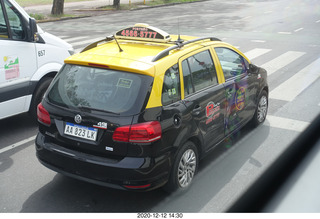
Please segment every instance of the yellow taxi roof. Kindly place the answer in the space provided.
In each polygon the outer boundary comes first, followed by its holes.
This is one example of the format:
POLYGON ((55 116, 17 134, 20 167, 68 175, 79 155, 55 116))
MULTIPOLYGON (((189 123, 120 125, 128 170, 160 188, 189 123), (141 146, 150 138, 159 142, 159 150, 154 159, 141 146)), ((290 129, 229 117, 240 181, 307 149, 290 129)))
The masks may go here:
MULTIPOLYGON (((172 46, 176 45, 175 42, 179 37, 175 35, 171 35, 171 40, 168 42, 154 42, 145 40, 134 40, 118 39, 117 41, 113 40, 102 44, 98 46, 81 53, 73 55, 65 60, 65 63, 70 64, 74 64, 91 66, 109 68, 126 71, 134 72, 154 76, 154 66, 158 63, 151 61, 155 56, 164 50, 172 46), (117 43, 118 42, 122 51, 121 53, 117 43)), ((179 52, 186 52, 188 47, 194 49, 195 44, 191 44, 182 48, 178 50, 173 50, 171 54, 179 52)), ((195 39, 198 37, 188 36, 180 36, 185 41, 195 39)))

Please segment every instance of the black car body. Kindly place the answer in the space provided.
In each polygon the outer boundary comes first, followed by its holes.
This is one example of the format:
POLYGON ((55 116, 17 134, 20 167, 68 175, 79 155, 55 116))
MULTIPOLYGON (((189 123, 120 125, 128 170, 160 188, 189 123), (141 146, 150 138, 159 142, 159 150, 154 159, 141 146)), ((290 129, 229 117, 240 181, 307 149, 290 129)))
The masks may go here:
POLYGON ((38 107, 39 133, 36 139, 37 157, 42 164, 53 170, 66 175, 97 184, 120 189, 147 191, 163 186, 169 191, 188 188, 196 172, 199 160, 207 154, 210 150, 250 121, 256 125, 263 123, 266 117, 268 104, 268 95, 267 74, 265 70, 254 65, 237 49, 214 38, 203 38, 171 36, 156 28, 138 25, 119 31, 116 36, 107 38, 104 44, 95 43, 87 47, 84 51, 65 60, 65 65, 52 82, 42 102, 38 107), (146 39, 146 32, 151 33, 146 39))

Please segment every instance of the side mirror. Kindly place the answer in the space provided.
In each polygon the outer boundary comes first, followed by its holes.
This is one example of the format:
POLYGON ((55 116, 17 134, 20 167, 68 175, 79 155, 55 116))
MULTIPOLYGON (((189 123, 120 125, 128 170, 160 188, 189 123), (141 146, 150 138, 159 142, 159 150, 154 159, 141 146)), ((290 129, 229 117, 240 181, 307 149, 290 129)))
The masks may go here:
POLYGON ((39 37, 37 27, 36 20, 33 18, 29 18, 30 35, 30 41, 33 42, 37 42, 39 41, 39 37))
POLYGON ((257 74, 259 70, 259 66, 258 68, 257 66, 253 64, 249 64, 249 72, 255 74, 257 74))

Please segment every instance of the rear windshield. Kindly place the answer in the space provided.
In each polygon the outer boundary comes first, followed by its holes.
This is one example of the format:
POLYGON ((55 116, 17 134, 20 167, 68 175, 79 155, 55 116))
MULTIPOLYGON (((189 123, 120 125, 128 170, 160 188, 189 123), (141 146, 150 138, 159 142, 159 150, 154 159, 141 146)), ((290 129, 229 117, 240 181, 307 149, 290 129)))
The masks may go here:
POLYGON ((74 65, 65 65, 55 78, 50 87, 47 96, 47 100, 51 103, 64 107, 75 109, 114 113, 115 114, 135 114, 140 112, 146 103, 146 98, 150 90, 152 84, 153 78, 149 76, 125 72, 113 70, 74 65))

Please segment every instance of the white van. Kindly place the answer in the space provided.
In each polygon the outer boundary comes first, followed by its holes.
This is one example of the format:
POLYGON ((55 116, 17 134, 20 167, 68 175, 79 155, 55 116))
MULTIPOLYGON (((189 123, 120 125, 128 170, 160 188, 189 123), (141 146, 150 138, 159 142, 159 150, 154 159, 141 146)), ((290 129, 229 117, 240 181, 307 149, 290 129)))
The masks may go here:
POLYGON ((60 39, 50 34, 43 31, 36 23, 35 19, 31 18, 14 0, 0 0, 0 119, 1 119, 29 111, 36 119, 36 109, 52 79, 62 66, 64 59, 73 54, 74 51, 71 45, 60 39))

